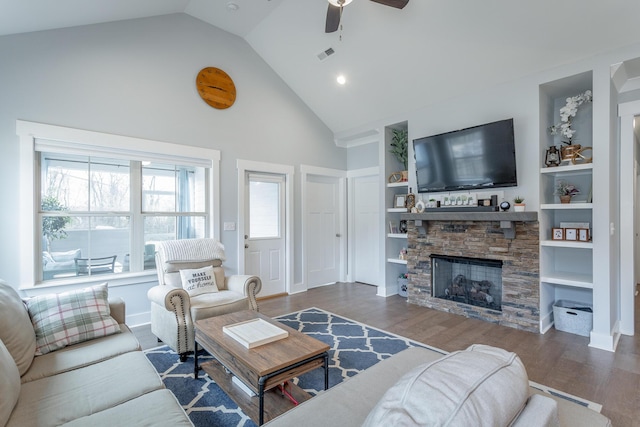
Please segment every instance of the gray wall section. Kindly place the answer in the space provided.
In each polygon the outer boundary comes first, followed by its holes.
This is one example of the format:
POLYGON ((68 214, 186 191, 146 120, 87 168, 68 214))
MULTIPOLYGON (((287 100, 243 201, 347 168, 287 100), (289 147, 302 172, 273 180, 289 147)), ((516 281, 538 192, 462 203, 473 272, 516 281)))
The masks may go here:
POLYGON ((347 160, 347 166, 348 170, 354 170, 372 167, 379 166, 379 144, 376 142, 353 147, 348 149, 347 160))
MULTIPOLYGON (((335 146, 332 133, 253 50, 243 39, 184 14, 157 17, 0 37, 0 185, 3 207, 0 211, 0 234, 4 247, 0 261, 0 276, 17 287, 30 285, 18 283, 18 251, 13 249, 19 243, 17 206, 20 197, 30 196, 18 193, 18 138, 16 134, 16 119, 216 149, 221 151, 221 221, 237 221, 237 159, 259 161, 298 166, 304 164, 346 170, 346 150, 335 146), (210 66, 221 68, 233 78, 237 89, 237 102, 227 110, 214 110, 201 100, 195 88, 195 78, 201 69, 210 66)), ((225 244, 231 273, 237 267, 237 237, 235 232, 221 231, 221 240, 225 244)), ((295 244, 300 242, 300 186, 295 183, 295 244)), ((294 248, 294 283, 301 280, 300 251, 294 248)))

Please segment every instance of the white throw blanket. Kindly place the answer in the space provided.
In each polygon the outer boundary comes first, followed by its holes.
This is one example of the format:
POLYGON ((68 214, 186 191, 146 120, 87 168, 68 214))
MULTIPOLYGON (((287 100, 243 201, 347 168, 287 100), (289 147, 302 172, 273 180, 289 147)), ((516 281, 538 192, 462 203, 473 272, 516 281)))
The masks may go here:
POLYGON ((226 260, 223 244, 215 239, 207 238, 201 239, 185 239, 169 241, 164 241, 159 244, 158 250, 164 262, 177 261, 194 261, 215 259, 226 260))

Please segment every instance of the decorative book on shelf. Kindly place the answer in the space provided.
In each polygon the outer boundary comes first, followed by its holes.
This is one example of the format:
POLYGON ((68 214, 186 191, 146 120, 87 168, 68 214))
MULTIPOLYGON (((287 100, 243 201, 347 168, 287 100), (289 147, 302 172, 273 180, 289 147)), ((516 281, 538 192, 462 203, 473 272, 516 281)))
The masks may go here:
POLYGON ((233 338, 247 348, 252 348, 282 339, 288 337, 289 333, 285 330, 262 319, 254 319, 237 323, 223 327, 223 332, 233 338))

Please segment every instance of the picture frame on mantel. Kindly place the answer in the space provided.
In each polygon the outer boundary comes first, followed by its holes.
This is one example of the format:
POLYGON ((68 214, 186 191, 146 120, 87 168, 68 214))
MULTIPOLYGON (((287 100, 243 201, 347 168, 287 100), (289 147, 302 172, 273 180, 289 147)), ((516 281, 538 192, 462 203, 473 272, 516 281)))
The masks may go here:
POLYGON ((400 195, 395 195, 394 200, 394 208, 405 208, 406 206, 406 195, 404 194, 398 194, 400 195))

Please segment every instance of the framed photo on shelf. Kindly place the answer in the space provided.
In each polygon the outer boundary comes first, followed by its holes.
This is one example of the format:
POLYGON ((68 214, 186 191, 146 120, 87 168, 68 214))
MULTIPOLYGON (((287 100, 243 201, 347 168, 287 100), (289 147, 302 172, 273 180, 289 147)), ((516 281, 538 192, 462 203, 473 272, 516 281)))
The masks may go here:
POLYGON ((393 221, 389 221, 389 233, 392 234, 397 234, 399 233, 398 224, 393 221))
POLYGON ((565 235, 564 232, 564 228, 554 228, 556 227, 552 228, 552 240, 564 240, 565 235))
POLYGON ((590 240, 590 230, 587 228, 580 228, 582 229, 578 229, 578 241, 585 242, 591 241, 590 240))
POLYGON ((572 241, 577 241, 578 239, 578 229, 574 228, 566 228, 565 231, 565 240, 572 241))
POLYGON ((405 194, 401 194, 399 195, 395 195, 394 200, 394 208, 405 208, 406 206, 406 196, 405 194))

